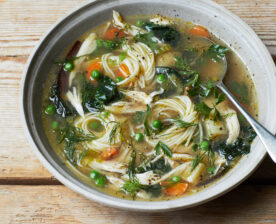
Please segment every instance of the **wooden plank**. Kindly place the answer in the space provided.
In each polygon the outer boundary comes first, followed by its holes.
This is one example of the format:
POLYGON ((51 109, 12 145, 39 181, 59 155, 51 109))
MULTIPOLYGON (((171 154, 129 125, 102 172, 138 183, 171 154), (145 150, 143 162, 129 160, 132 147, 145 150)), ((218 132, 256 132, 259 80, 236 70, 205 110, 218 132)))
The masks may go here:
POLYGON ((276 186, 244 186, 213 201, 197 207, 168 213, 143 213, 124 211, 117 209, 110 208, 88 200, 66 188, 62 186, 0 186, 0 207, 1 221, 5 220, 5 223, 57 223, 61 224, 76 223, 105 223, 124 224, 128 223, 135 224, 150 224, 155 223, 162 224, 169 223, 173 224, 190 223, 204 223, 208 224, 219 223, 237 223, 241 224, 246 223, 276 223, 276 186))
MULTIPOLYGON (((0 9, 1 14, 0 23, 1 30, 0 35, 0 56, 17 55, 28 55, 42 35, 44 34, 53 23, 73 9, 87 2, 86 0, 65 0, 61 1, 57 0, 47 1, 9 0, 9 1, 0 1, 1 6, 0 9)), ((235 14, 239 16, 252 27, 270 49, 275 53, 276 41, 276 1, 267 0, 261 1, 255 0, 251 1, 247 0, 236 0, 230 1, 220 0, 216 0, 216 2, 224 6, 235 14)))
MULTIPOLYGON (((31 51, 40 38, 56 20, 63 16, 69 11, 78 6, 86 2, 85 0, 57 0, 47 1, 39 0, 35 1, 23 0, 11 0, 7 1, 0 1, 0 106, 0 180, 10 183, 15 183, 17 178, 25 179, 34 183, 36 178, 43 182, 52 181, 52 176, 45 170, 36 158, 27 141, 23 131, 19 110, 19 90, 21 77, 28 57, 31 51)), ((249 23, 271 49, 275 48, 276 34, 276 1, 259 1, 239 0, 230 1, 216 0, 249 23)), ((269 167, 264 169, 257 178, 261 178, 268 173, 266 169, 275 170, 271 162, 269 167)), ((266 180, 275 178, 275 171, 271 177, 267 174, 266 180)))

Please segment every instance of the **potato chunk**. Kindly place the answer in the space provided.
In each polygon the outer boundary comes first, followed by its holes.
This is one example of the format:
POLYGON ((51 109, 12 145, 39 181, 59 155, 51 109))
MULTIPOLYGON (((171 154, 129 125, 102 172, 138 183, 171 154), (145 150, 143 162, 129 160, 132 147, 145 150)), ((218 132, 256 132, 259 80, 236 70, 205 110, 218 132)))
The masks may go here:
POLYGON ((156 66, 173 67, 175 63, 175 56, 179 56, 182 54, 179 52, 173 52, 169 51, 171 52, 166 52, 157 56, 156 61, 156 66))

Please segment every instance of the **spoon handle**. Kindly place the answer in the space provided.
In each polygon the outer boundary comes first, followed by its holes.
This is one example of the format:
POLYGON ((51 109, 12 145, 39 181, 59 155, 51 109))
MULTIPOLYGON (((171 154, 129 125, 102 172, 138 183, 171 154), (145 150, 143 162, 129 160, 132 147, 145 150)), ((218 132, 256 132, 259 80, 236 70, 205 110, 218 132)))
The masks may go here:
POLYGON ((276 163, 276 137, 272 134, 263 126, 251 116, 237 100, 222 82, 221 82, 217 84, 217 87, 221 89, 232 102, 239 110, 242 114, 247 120, 253 128, 261 140, 270 156, 275 163, 276 163))

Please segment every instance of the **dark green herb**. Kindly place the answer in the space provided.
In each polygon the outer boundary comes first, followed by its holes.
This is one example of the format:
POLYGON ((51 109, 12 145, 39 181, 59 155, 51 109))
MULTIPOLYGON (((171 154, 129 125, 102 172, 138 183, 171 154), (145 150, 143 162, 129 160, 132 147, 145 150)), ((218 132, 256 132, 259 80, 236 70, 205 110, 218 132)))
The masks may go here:
POLYGON ((151 50, 153 50, 156 54, 158 51, 159 47, 158 43, 155 38, 153 33, 152 32, 148 32, 150 33, 140 34, 140 33, 135 36, 134 39, 137 42, 141 42, 145 44, 151 48, 151 50))
POLYGON ((136 198, 136 193, 137 193, 141 186, 141 185, 137 179, 135 178, 133 179, 129 179, 131 180, 126 181, 122 188, 122 190, 128 194, 130 194, 134 200, 135 196, 136 198))
POLYGON ((162 192, 162 188, 160 184, 155 184, 153 185, 140 185, 140 188, 144 190, 148 193, 149 193, 154 197, 158 197, 162 192))
POLYGON ((210 166, 209 168, 208 166, 207 172, 210 174, 214 174, 214 172, 216 168, 215 166, 210 166))
POLYGON ((226 142, 224 141, 216 145, 215 144, 214 150, 216 151, 221 155, 226 156, 224 157, 228 160, 234 160, 236 157, 244 155, 249 153, 250 151, 250 145, 256 136, 256 134, 254 130, 253 130, 251 126, 245 126, 241 128, 241 133, 239 138, 232 144, 226 144, 226 142))
POLYGON ((51 93, 49 97, 49 100, 54 104, 55 108, 57 114, 64 118, 68 116, 73 115, 75 114, 75 110, 71 106, 66 104, 63 100, 60 95, 59 85, 57 80, 53 85, 51 89, 51 93))
POLYGON ((174 121, 178 127, 183 128, 187 128, 193 126, 197 126, 198 124, 186 122, 180 119, 174 119, 174 121))
POLYGON ((207 83, 202 82, 200 83, 196 82, 194 86, 188 91, 188 95, 191 97, 203 98, 207 97, 211 95, 214 89, 214 85, 212 81, 208 81, 207 83))
POLYGON ((106 125, 112 124, 110 123, 115 123, 115 124, 112 128, 109 135, 109 139, 108 141, 110 145, 113 144, 115 144, 115 139, 116 135, 118 132, 120 128, 120 123, 113 121, 110 122, 106 125))
POLYGON ((198 74, 192 74, 188 75, 180 74, 181 70, 180 72, 172 68, 168 67, 156 67, 156 75, 162 74, 166 76, 166 79, 162 82, 160 83, 160 87, 164 89, 164 93, 160 95, 161 98, 176 94, 178 95, 182 94, 184 88, 182 87, 187 86, 194 86, 195 84, 198 80, 198 74))
POLYGON ((144 185, 140 184, 138 180, 136 179, 132 180, 128 180, 123 186, 122 189, 133 197, 133 200, 136 196, 136 193, 141 189, 146 191, 146 192, 151 194, 153 197, 157 197, 161 194, 162 190, 161 186, 160 184, 148 185, 144 185))
POLYGON ((195 107, 197 111, 201 113, 204 117, 205 118, 209 118, 210 114, 212 110, 212 108, 208 107, 204 102, 200 102, 200 103, 195 104, 195 107))
POLYGON ((216 61, 220 61, 225 55, 227 51, 228 53, 229 49, 226 47, 224 47, 218 44, 214 44, 210 46, 207 51, 205 51, 204 55, 205 55, 215 60, 216 61))
POLYGON ((176 56, 175 59, 175 65, 174 65, 177 69, 181 71, 181 75, 182 74, 186 76, 191 75, 197 75, 198 73, 196 71, 192 70, 189 64, 188 65, 188 60, 185 58, 179 57, 181 56, 176 56))
POLYGON ((128 167, 128 172, 129 180, 123 185, 122 190, 131 195, 133 199, 136 197, 136 194, 138 190, 139 190, 141 185, 140 184, 135 175, 136 173, 135 167, 136 159, 136 149, 134 148, 132 143, 131 142, 132 149, 131 158, 128 167))
POLYGON ((98 80, 98 84, 99 85, 95 86, 89 83, 86 83, 82 89, 82 103, 85 110, 88 111, 92 112, 99 111, 103 110, 105 108, 103 106, 107 104, 115 101, 121 98, 121 95, 118 90, 116 84, 112 79, 107 76, 102 75, 98 80))
POLYGON ((136 168, 137 172, 142 173, 146 172, 151 170, 156 174, 162 175, 168 172, 172 169, 170 165, 166 163, 164 158, 161 158, 159 159, 153 163, 149 162, 148 164, 145 164, 136 168))
POLYGON ((203 158, 203 157, 200 153, 198 154, 197 154, 192 162, 191 168, 191 172, 196 168, 199 163, 203 158))
POLYGON ((147 110, 145 114, 144 127, 144 132, 146 136, 150 136, 151 133, 150 132, 151 128, 149 124, 148 125, 148 120, 150 116, 151 112, 151 109, 149 103, 147 106, 147 110))
POLYGON ((214 121, 221 120, 222 120, 222 117, 220 113, 217 109, 216 107, 213 108, 214 112, 213 115, 213 119, 214 121))
POLYGON ((143 28, 147 30, 149 32, 153 32, 154 36, 155 36, 162 41, 169 44, 175 47, 180 39, 180 33, 176 30, 173 28, 169 26, 160 25, 149 22, 147 22, 143 24, 143 28))
POLYGON ((196 156, 192 162, 191 168, 191 172, 195 169, 200 162, 207 156, 209 164, 209 167, 214 166, 214 158, 215 154, 214 150, 211 146, 211 143, 206 140, 204 140, 198 145, 199 144, 194 144, 193 147, 193 151, 197 153, 196 156))
POLYGON ((68 159, 72 164, 75 164, 76 160, 75 155, 75 149, 77 144, 82 142, 89 141, 96 139, 96 138, 97 137, 92 134, 87 134, 89 135, 84 134, 81 130, 67 123, 65 127, 61 129, 60 130, 58 134, 58 142, 61 143, 65 141, 65 145, 64 152, 68 159))
POLYGON ((159 141, 155 147, 154 149, 156 152, 156 154, 159 154, 160 150, 161 148, 163 152, 163 153, 168 156, 170 157, 172 156, 172 152, 170 148, 165 144, 163 142, 159 141))
POLYGON ((155 162, 151 164, 150 170, 154 170, 152 171, 157 174, 162 175, 170 171, 171 169, 171 167, 168 163, 167 165, 164 158, 161 158, 155 162))
POLYGON ((225 98, 226 98, 224 93, 219 92, 218 89, 215 88, 214 90, 215 104, 216 105, 217 105, 225 100, 225 98))

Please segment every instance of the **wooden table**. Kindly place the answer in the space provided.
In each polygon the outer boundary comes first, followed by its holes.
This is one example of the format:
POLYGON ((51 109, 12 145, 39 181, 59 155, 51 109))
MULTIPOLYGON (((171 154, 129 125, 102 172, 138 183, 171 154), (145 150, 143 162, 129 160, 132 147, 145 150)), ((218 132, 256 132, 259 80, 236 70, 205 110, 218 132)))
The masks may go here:
MULTIPOLYGON (((34 154, 28 143, 24 133, 19 111, 19 96, 20 82, 26 62, 30 53, 41 37, 57 19, 65 15, 71 10, 86 2, 85 0, 0 0, 0 119, 0 223, 143 223, 169 223, 173 224, 186 223, 276 223, 276 167, 268 157, 253 175, 241 185, 229 193, 213 201, 197 207, 177 212, 146 214, 124 211, 107 207, 88 200, 65 187, 61 184, 43 167, 34 154)), ((215 0, 239 16, 253 28, 267 46, 272 55, 276 55, 276 0, 215 0)))

